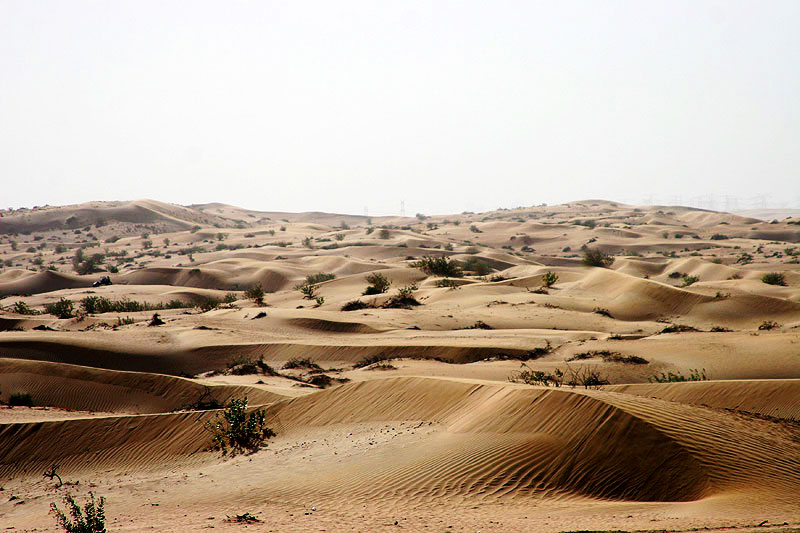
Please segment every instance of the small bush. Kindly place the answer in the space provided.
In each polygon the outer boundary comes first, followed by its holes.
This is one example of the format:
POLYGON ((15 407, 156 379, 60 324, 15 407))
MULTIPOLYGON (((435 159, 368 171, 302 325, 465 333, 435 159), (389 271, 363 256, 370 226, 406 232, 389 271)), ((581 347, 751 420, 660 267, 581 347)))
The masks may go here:
POLYGON ((442 277, 454 277, 458 278, 463 277, 463 272, 460 264, 456 261, 452 260, 448 257, 444 256, 439 257, 423 256, 419 261, 413 262, 410 266, 421 270, 427 274, 442 277))
POLYGON ((374 273, 369 275, 365 279, 370 285, 364 290, 363 295, 371 295, 385 293, 389 288, 392 282, 386 278, 382 273, 374 273))
POLYGON ((245 297, 253 301, 256 305, 260 306, 264 306, 264 298, 265 292, 260 282, 258 282, 244 292, 245 297))
POLYGON ((305 368, 311 370, 321 370, 321 367, 315 363, 309 358, 292 358, 285 363, 282 369, 292 369, 305 368))
POLYGON ((357 299, 346 303, 342 306, 341 311, 353 311, 373 307, 368 304, 357 299))
POLYGON ((665 383, 697 381, 704 381, 709 379, 704 368, 700 372, 698 369, 690 369, 690 376, 683 376, 680 372, 676 374, 671 372, 658 374, 652 376, 648 378, 648 382, 665 383))
POLYGON ((717 233, 718 234, 713 234, 710 238, 710 240, 726 240, 730 238, 726 235, 717 233))
POLYGON ((614 257, 608 255, 597 249, 587 247, 584 251, 583 264, 587 266, 606 268, 612 265, 614 261, 614 257))
POLYGON ((699 281, 699 277, 697 276, 691 276, 684 274, 683 279, 682 287, 687 287, 699 281))
POLYGON ((542 280, 542 287, 550 288, 558 281, 559 277, 556 273, 549 271, 543 275, 542 280))
POLYGON ((68 533, 106 533, 105 520, 106 520, 104 507, 105 499, 102 497, 96 502, 94 493, 90 492, 90 500, 88 500, 82 509, 73 496, 68 492, 64 497, 64 503, 66 507, 66 512, 59 509, 55 502, 50 505, 50 513, 54 515, 58 526, 68 533), (68 513, 72 519, 67 517, 68 513))
POLYGON ((389 230, 387 229, 381 229, 379 232, 379 238, 385 240, 390 238, 391 234, 389 230))
POLYGON ((456 281, 451 279, 444 278, 436 281, 436 288, 447 288, 453 290, 460 289, 460 285, 456 281))
POLYGON ((768 320, 766 320, 759 325, 758 329, 761 330, 770 330, 778 328, 782 327, 781 326, 780 324, 774 321, 768 320))
POLYGON ((58 302, 45 304, 45 308, 46 312, 55 316, 60 319, 64 319, 73 317, 73 302, 70 300, 62 297, 58 302))
POLYGON ((666 327, 659 332, 662 333, 671 333, 692 332, 696 332, 700 330, 691 326, 685 325, 676 324, 672 324, 666 327))
POLYGON ((212 447, 222 451, 224 455, 229 449, 233 453, 249 451, 254 452, 263 446, 265 440, 274 436, 274 431, 265 424, 266 412, 263 408, 247 414, 247 398, 239 399, 232 399, 222 413, 218 413, 214 421, 207 421, 204 427, 212 434, 212 447))
POLYGON ((601 315, 609 318, 613 318, 609 310, 605 308, 596 307, 593 309, 593 313, 601 315))
POLYGON ((32 399, 29 393, 12 393, 9 398, 9 406, 13 407, 17 406, 21 406, 32 407, 33 403, 32 399))
POLYGON ((25 315, 35 315, 40 313, 38 311, 28 306, 25 302, 21 301, 17 301, 12 305, 10 309, 13 313, 25 315))
POLYGON ((316 286, 308 283, 304 283, 295 287, 295 289, 302 293, 304 299, 313 300, 317 297, 316 290, 316 286))
POLYGON ((332 273, 325 273, 319 272, 321 273, 306 275, 306 283, 311 284, 316 284, 335 279, 336 275, 332 273))
POLYGON ((772 273, 767 273, 762 276, 761 281, 766 284, 781 286, 787 286, 784 273, 774 272, 770 272, 772 273))

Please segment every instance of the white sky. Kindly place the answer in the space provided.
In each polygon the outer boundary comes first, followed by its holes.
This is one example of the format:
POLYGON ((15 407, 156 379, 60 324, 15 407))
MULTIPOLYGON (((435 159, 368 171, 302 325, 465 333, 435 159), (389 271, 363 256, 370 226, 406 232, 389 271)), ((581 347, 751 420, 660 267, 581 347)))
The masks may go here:
POLYGON ((395 215, 403 198, 408 212, 433 214, 599 198, 637 202, 648 195, 675 196, 772 194, 771 199, 800 206, 800 1, 458 1, 280 1, 68 1, 0 0, 0 206, 9 207, 147 198, 184 204, 218 201, 260 210, 307 210, 395 215))

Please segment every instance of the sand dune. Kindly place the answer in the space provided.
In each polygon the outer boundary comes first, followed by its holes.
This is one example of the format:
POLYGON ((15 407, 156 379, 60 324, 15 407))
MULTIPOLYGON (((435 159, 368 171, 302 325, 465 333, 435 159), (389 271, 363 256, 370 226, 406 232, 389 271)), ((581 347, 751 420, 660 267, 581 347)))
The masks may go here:
POLYGON ((218 203, 184 206, 148 201, 104 202, 0 212, 0 403, 29 396, 34 406, 0 409, 0 487, 0 524, 21 530, 53 528, 48 504, 59 499, 53 482, 40 474, 55 463, 66 479, 82 481, 66 490, 105 495, 114 531, 240 529, 224 517, 251 511, 274 531, 463 531, 694 530, 706 528, 788 531, 800 527, 796 503, 800 490, 799 387, 800 297, 800 233, 795 224, 677 206, 634 206, 599 200, 480 213, 412 218, 256 211, 218 203), (263 408, 276 435, 259 453, 225 458, 210 450, 204 423, 221 413, 208 407, 242 397, 263 408), (521 371, 547 374, 593 372, 610 385, 549 387, 520 384, 521 371), (437 276, 413 266, 423 256, 446 257, 463 268, 463 276, 437 276), (122 303, 113 312, 86 314, 83 305, 91 295, 122 303), (44 308, 62 298, 73 302, 73 317, 59 319, 44 308), (585 265, 586 248, 615 256, 606 268, 585 265), (79 276, 73 264, 78 249, 98 261, 79 276), (384 292, 368 288, 367 276, 377 272, 389 280, 384 292), (244 292, 257 284, 265 291, 260 303, 244 292), (319 275, 310 295, 296 288, 319 275), (90 286, 103 275, 111 276, 112 286, 90 286), (156 311, 163 323, 148 325, 156 311))

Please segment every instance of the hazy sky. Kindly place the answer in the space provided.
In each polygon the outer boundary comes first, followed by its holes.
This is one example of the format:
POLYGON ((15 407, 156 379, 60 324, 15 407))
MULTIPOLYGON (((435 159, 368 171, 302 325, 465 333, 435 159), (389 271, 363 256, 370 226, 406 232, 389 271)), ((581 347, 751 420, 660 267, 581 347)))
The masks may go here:
POLYGON ((407 212, 432 214, 598 198, 638 201, 650 195, 673 196, 772 194, 771 201, 800 205, 800 1, 468 1, 183 1, 73 1, 0 0, 0 206, 9 207, 147 198, 184 204, 218 201, 261 210, 316 210, 393 215, 404 198, 407 212))

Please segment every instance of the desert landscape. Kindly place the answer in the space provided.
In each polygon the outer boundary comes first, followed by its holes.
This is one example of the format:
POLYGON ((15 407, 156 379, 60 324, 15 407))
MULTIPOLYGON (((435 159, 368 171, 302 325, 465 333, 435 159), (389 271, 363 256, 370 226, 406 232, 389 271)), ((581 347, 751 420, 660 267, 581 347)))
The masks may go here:
POLYGON ((103 497, 108 531, 401 531, 458 532, 675 531, 800 531, 800 210, 760 218, 680 206, 639 206, 593 200, 443 216, 372 217, 341 214, 259 212, 222 204, 180 205, 144 200, 0 210, 0 524, 8 531, 60 531, 50 505, 63 507, 68 492, 80 503, 103 497), (264 445, 229 453, 214 448, 210 428, 225 410, 246 397, 249 412, 264 414, 264 445))

